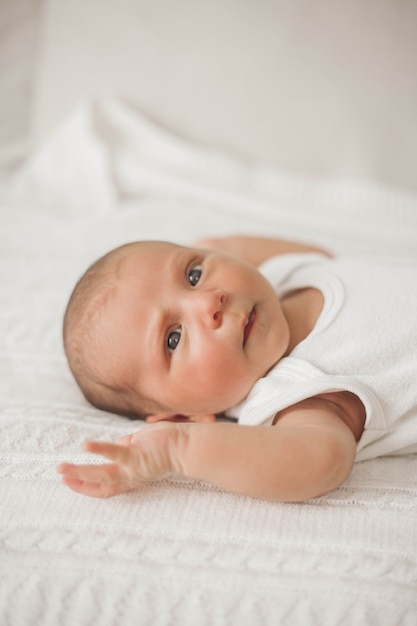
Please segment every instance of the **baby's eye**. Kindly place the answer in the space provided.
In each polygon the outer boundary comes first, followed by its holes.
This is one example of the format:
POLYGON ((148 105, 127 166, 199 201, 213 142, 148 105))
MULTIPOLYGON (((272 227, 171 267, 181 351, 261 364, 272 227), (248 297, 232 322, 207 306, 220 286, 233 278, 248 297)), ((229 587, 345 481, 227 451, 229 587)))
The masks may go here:
POLYGON ((181 338, 181 328, 177 328, 176 330, 172 331, 168 334, 167 341, 167 347, 169 351, 173 351, 176 349, 180 342, 181 338))
POLYGON ((191 268, 191 269, 188 274, 188 279, 190 283, 193 287, 197 285, 201 277, 202 273, 202 269, 201 265, 196 265, 191 268))

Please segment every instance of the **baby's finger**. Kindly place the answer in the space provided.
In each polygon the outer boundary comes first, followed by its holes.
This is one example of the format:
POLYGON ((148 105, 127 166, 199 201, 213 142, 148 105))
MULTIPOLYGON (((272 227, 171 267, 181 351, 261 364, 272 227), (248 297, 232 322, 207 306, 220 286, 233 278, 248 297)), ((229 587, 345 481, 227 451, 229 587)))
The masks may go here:
POLYGON ((123 476, 120 468, 117 464, 84 465, 77 465, 66 463, 64 463, 58 466, 57 471, 65 477, 77 480, 106 484, 119 482, 123 476))
POLYGON ((66 476, 62 476, 63 483, 72 490, 87 496, 101 498, 107 498, 123 493, 128 490, 124 488, 118 483, 111 484, 90 482, 66 476))
POLYGON ((88 441, 84 443, 83 448, 85 451, 100 455, 116 463, 122 464, 126 464, 129 460, 131 453, 128 446, 124 445, 120 445, 104 442, 88 441))
POLYGON ((128 446, 131 444, 132 434, 128 434, 118 438, 116 441, 116 444, 122 446, 128 446))
POLYGON ((193 242, 192 246, 195 248, 200 249, 211 249, 215 248, 217 240, 216 238, 202 238, 193 242))

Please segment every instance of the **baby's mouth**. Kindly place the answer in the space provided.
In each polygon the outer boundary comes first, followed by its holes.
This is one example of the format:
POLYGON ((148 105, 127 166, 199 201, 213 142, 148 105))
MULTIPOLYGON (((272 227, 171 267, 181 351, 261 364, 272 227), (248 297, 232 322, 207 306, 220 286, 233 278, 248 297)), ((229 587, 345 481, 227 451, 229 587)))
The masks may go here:
POLYGON ((244 328, 243 345, 244 347, 248 339, 254 324, 256 317, 255 308, 253 308, 250 313, 247 319, 246 324, 244 328))

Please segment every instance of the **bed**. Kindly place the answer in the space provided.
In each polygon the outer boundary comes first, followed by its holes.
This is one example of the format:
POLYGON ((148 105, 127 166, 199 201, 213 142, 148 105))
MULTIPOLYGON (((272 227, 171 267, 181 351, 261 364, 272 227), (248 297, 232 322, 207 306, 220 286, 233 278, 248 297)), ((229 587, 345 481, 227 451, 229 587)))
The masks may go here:
MULTIPOLYGON (((417 456, 389 457, 356 464, 348 480, 332 494, 301 504, 273 503, 230 494, 208 484, 175 477, 165 478, 143 489, 108 500, 89 499, 64 489, 55 468, 62 461, 82 462, 87 456, 79 450, 84 439, 112 440, 145 425, 91 407, 79 391, 66 364, 61 341, 62 315, 74 282, 89 263, 113 246, 137 239, 162 239, 187 244, 202 236, 242 233, 288 237, 324 246, 336 253, 407 255, 417 259, 416 114, 416 73, 407 87, 407 120, 397 99, 396 143, 389 128, 383 137, 364 133, 347 160, 326 143, 316 172, 312 135, 307 141, 310 159, 284 162, 281 153, 259 142, 250 153, 251 142, 214 115, 212 101, 189 117, 179 96, 168 116, 157 71, 148 82, 146 96, 122 83, 134 69, 126 64, 124 77, 117 72, 117 63, 97 78, 94 90, 84 88, 77 58, 69 74, 68 29, 79 25, 78 53, 86 55, 82 42, 90 42, 87 66, 104 52, 103 25, 111 24, 133 58, 131 22, 144 34, 144 46, 163 39, 169 30, 150 3, 123 1, 124 15, 104 1, 100 34, 90 24, 98 3, 17 0, 2 3, 7 35, 3 34, 0 90, 10 104, 1 108, 0 267, 0 492, 0 623, 8 626, 139 625, 166 626, 350 625, 414 626, 417 622, 417 456), (62 73, 54 71, 58 57, 62 73), (205 115, 209 126, 201 129, 205 115), (380 151, 389 153, 382 162, 380 151)), ((323 2, 315 15, 300 2, 297 14, 285 12, 283 3, 263 5, 262 24, 271 20, 268 11, 293 34, 311 18, 318 38, 321 14, 336 20, 329 3, 323 2)), ((384 3, 380 12, 401 40, 409 61, 411 4, 404 3, 401 23, 391 3, 384 3)), ((179 19, 187 14, 189 27, 198 11, 184 0, 171 16, 168 3, 156 3, 178 26, 172 56, 186 54, 185 43, 178 34, 179 19)), ((231 1, 206 10, 204 25, 222 16, 218 46, 226 43, 227 21, 241 6, 231 1)), ((349 3, 347 27, 356 28, 357 11, 371 13, 370 3, 349 3)), ((253 3, 243 3, 245 29, 259 12, 253 3)), ((258 115, 261 137, 272 117, 258 115)), ((376 22, 373 45, 383 33, 382 22, 376 22)), ((187 41, 201 51, 198 36, 187 41)), ((234 88, 244 90, 243 75, 234 88)))

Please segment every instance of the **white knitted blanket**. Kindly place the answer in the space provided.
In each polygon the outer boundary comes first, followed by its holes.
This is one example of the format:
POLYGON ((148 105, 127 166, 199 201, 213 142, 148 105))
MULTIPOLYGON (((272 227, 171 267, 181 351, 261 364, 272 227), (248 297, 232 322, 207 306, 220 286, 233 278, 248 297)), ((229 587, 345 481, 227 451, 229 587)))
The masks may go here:
POLYGON ((143 426, 94 409, 82 397, 70 375, 63 354, 60 335, 63 309, 75 280, 87 264, 109 248, 129 240, 144 238, 171 239, 185 244, 202 235, 236 232, 270 234, 314 241, 340 253, 351 251, 417 254, 417 199, 364 183, 300 180, 275 171, 254 168, 192 146, 156 127, 136 111, 115 100, 84 104, 0 193, 0 624, 7 626, 230 625, 234 626, 417 625, 417 457, 387 458, 357 464, 347 482, 331 495, 303 504, 276 504, 229 494, 206 484, 184 480, 164 480, 132 493, 104 501, 85 498, 62 487, 54 467, 63 460, 81 461, 80 443, 87 438, 112 439, 143 426))

